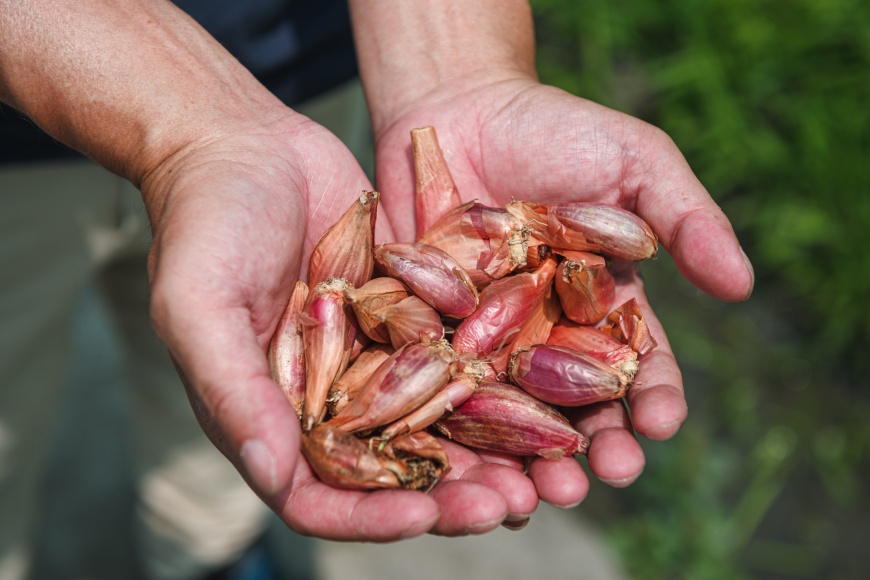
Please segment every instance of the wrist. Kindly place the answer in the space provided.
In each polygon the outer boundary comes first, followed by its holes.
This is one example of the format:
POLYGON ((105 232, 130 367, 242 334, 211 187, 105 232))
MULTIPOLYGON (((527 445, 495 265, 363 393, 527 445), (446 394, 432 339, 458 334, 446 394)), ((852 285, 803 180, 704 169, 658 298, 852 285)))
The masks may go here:
POLYGON ((459 0, 447 0, 406 2, 402 0, 350 0, 351 13, 362 79, 376 135, 408 110, 444 100, 482 86, 495 84, 505 80, 536 79, 534 60, 534 38, 531 10, 526 0, 482 0, 470 3, 459 0))

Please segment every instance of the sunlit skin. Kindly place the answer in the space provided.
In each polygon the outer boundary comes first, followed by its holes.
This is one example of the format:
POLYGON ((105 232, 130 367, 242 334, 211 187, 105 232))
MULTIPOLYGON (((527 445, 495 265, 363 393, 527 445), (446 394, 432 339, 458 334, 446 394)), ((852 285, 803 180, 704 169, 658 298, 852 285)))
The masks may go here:
MULTIPOLYGON (((313 243, 362 192, 372 187, 349 151, 331 133, 284 107, 200 29, 168 3, 113 0, 59 3, 42 0, 0 1, 0 97, 25 112, 50 133, 139 185, 155 232, 150 258, 153 323, 177 364, 202 428, 265 502, 296 531, 331 539, 386 541, 428 533, 451 535, 486 532, 502 524, 522 525, 541 500, 568 508, 584 499, 590 483, 576 459, 537 460, 526 466, 519 459, 474 452, 446 441, 453 470, 429 493, 402 491, 359 492, 334 489, 318 481, 299 454, 299 419, 270 376, 265 350, 297 279, 303 277, 313 243)), ((676 146, 657 128, 536 82, 534 75, 530 14, 523 2, 416 2, 352 1, 363 79, 375 126, 377 188, 382 194, 376 242, 414 240, 413 168, 409 133, 413 127, 433 124, 462 199, 497 205, 514 198, 532 201, 585 200, 616 204, 636 212, 649 222, 687 280, 719 299, 740 301, 750 294, 753 278, 728 222, 690 170, 676 146), (431 29, 439 32, 434 46, 420 41, 431 29)), ((628 267, 617 278, 616 304, 636 297, 660 346, 641 360, 641 370, 627 398, 633 422, 620 402, 605 403, 569 412, 573 423, 590 439, 589 468, 596 477, 620 487, 639 476, 645 460, 633 432, 658 441, 675 435, 687 414, 680 373, 662 328, 646 301, 640 279, 628 267)))

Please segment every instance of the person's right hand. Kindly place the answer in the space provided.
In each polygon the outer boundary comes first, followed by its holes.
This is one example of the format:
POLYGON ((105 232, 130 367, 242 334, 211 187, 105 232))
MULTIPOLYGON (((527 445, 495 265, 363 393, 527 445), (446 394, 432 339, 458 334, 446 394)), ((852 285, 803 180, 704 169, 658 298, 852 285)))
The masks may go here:
MULTIPOLYGON (((349 151, 324 128, 286 110, 284 116, 265 124, 209 131, 209 139, 192 142, 148 172, 141 186, 152 222, 154 240, 149 263, 152 282, 152 317, 156 330, 166 344, 184 380, 192 406, 206 434, 233 463, 261 498, 296 531, 324 538, 349 540, 388 541, 428 532, 449 535, 483 532, 498 526, 510 514, 531 514, 538 502, 533 482, 516 468, 486 461, 467 449, 445 442, 451 461, 450 480, 439 483, 429 494, 415 491, 346 491, 320 483, 300 453, 300 421, 270 376, 265 351, 297 278, 305 271, 313 244, 370 184, 349 151)), ((379 239, 390 240, 393 233, 385 214, 379 216, 379 239)))

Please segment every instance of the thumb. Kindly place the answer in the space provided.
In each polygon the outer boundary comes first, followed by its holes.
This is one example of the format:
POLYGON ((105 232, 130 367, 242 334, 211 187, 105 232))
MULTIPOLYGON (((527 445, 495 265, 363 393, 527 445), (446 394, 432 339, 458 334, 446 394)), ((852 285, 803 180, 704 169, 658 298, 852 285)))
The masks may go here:
POLYGON ((158 333, 167 345, 184 384, 193 410, 205 433, 216 447, 233 463, 253 489, 267 502, 291 484, 299 447, 299 424, 294 411, 270 376, 265 354, 258 342, 247 309, 210 309, 194 298, 185 297, 166 300, 160 286, 156 284, 152 305, 152 316, 158 333))
POLYGON ((751 294, 754 283, 754 271, 748 258, 740 246, 730 222, 699 181, 674 143, 662 133, 662 144, 656 149, 660 152, 643 178, 637 200, 637 212, 651 225, 683 276, 698 288, 716 298, 727 301, 746 300, 751 294))

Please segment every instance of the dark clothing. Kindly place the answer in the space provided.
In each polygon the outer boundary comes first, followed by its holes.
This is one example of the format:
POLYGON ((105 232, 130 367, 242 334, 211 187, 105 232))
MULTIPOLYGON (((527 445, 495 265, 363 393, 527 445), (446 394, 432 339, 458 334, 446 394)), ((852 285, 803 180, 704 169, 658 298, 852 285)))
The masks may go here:
MULTIPOLYGON (((357 71, 346 0, 176 0, 176 4, 196 20, 278 97, 289 106, 295 106, 354 77, 357 71)), ((15 110, 0 104, 0 164, 72 157, 79 155, 55 141, 15 110)))

